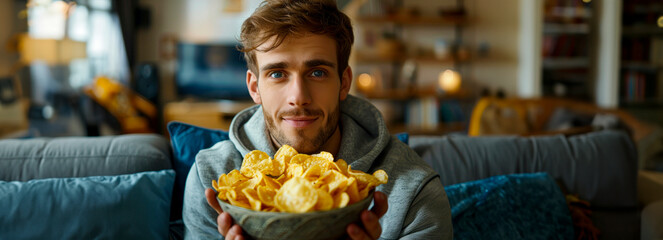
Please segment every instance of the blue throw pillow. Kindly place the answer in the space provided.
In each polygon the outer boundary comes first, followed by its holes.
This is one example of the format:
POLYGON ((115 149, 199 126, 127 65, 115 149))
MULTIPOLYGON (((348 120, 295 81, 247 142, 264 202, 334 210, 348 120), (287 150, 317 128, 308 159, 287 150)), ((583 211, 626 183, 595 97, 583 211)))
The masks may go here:
POLYGON ((407 145, 408 143, 409 145, 409 134, 406 132, 401 132, 403 133, 398 133, 394 135, 401 141, 407 145))
POLYGON ((546 173, 529 173, 497 176, 475 181, 446 186, 445 188, 451 207, 453 225, 454 239, 570 239, 574 238, 572 219, 564 196, 554 180, 546 173))
POLYGON ((167 239, 169 231, 169 220, 171 197, 175 174, 173 169, 113 176, 100 176, 76 178, 54 178, 33 180, 25 182, 11 181, 13 182, 0 181, 0 239, 48 239, 52 238, 65 239, 167 239))
POLYGON ((171 220, 180 219, 181 215, 184 189, 188 173, 195 160, 195 156, 200 150, 208 148, 221 141, 229 139, 228 132, 222 130, 210 129, 175 121, 171 121, 167 126, 171 141, 173 153, 173 167, 176 173, 175 187, 173 195, 173 214, 171 220))

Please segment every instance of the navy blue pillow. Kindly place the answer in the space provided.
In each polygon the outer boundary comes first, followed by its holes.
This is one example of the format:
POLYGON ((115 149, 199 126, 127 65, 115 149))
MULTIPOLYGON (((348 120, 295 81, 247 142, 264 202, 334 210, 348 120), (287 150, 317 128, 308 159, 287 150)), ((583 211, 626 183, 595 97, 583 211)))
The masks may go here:
POLYGON ((450 203, 453 225, 454 239, 574 239, 572 218, 564 196, 554 180, 546 173, 528 173, 496 176, 480 180, 451 185, 444 187, 450 203))
POLYGON ((170 219, 181 219, 181 214, 183 197, 186 180, 189 171, 195 160, 195 156, 200 150, 208 148, 221 141, 229 139, 228 132, 221 130, 204 128, 180 122, 172 121, 167 126, 171 141, 173 153, 173 166, 176 172, 175 187, 173 194, 173 217, 170 219))

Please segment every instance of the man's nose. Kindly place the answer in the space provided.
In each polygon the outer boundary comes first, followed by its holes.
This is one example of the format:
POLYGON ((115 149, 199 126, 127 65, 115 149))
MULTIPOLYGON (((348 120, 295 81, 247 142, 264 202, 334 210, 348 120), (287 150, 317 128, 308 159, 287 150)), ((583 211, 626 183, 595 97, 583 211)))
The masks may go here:
POLYGON ((311 94, 309 90, 308 85, 305 78, 299 75, 296 75, 290 80, 287 91, 288 99, 288 103, 292 106, 305 106, 311 103, 311 94))

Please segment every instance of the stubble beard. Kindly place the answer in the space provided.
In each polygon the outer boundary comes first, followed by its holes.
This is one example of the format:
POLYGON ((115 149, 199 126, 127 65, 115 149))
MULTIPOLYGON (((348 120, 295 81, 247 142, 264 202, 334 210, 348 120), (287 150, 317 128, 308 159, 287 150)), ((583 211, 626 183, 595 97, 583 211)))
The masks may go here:
MULTIPOLYGON (((289 145, 296 149, 298 152, 303 153, 311 154, 319 152, 324 144, 331 138, 339 124, 340 108, 338 104, 333 112, 331 112, 328 119, 328 123, 318 130, 318 131, 312 139, 307 137, 304 129, 297 129, 295 136, 289 136, 276 126, 275 122, 271 115, 267 114, 263 107, 263 113, 268 133, 274 142, 280 146, 289 145)), ((298 115, 296 116, 317 116, 321 118, 324 113, 320 110, 298 109, 277 114, 278 119, 284 116, 298 115)))

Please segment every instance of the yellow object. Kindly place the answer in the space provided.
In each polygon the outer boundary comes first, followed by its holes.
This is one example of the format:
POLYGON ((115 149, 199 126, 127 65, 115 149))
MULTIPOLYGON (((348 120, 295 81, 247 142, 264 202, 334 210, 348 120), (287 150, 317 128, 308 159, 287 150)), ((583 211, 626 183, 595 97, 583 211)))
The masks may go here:
POLYGON ((154 132, 151 126, 151 122, 157 117, 157 110, 155 106, 146 99, 130 90, 119 83, 111 79, 102 76, 95 79, 95 81, 84 89, 85 94, 107 110, 119 121, 122 128, 122 133, 141 133, 154 132))
POLYGON ((352 170, 342 158, 335 161, 332 154, 324 151, 315 155, 300 154, 292 147, 284 145, 275 153, 274 160, 265 153, 258 150, 252 151, 245 155, 242 165, 239 171, 235 169, 227 174, 223 174, 216 180, 212 180, 212 186, 217 192, 217 197, 234 205, 257 211, 268 211, 298 213, 329 210, 335 208, 341 208, 366 198, 371 191, 379 185, 387 183, 388 177, 385 171, 377 170, 371 175, 360 171, 352 170))

